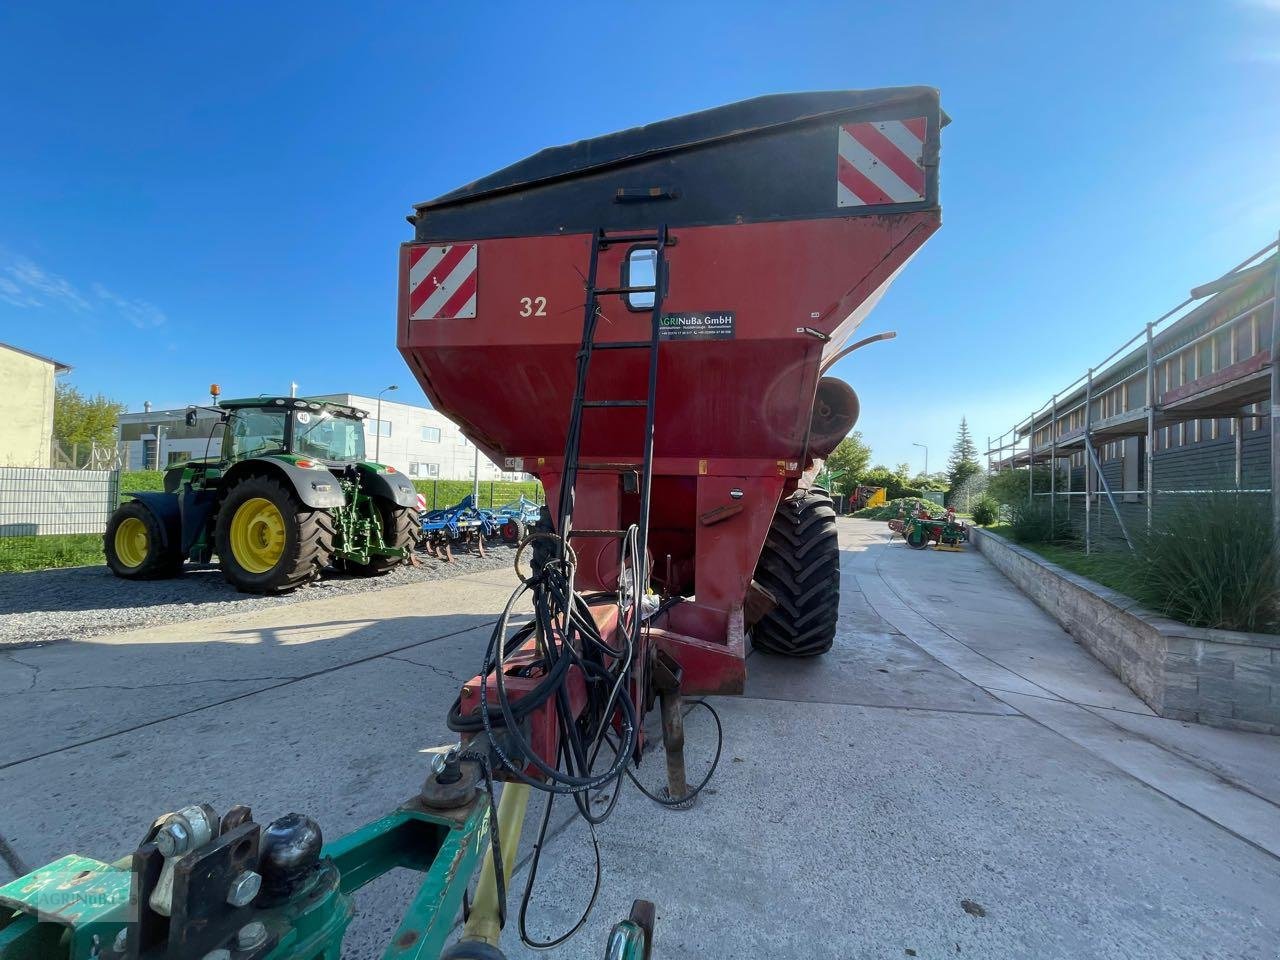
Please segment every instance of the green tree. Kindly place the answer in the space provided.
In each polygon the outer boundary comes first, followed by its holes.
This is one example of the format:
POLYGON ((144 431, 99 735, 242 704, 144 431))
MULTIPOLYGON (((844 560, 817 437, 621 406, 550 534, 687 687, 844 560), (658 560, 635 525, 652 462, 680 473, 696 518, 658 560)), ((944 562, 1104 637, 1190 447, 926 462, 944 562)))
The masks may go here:
POLYGON ((867 485, 886 488, 886 498, 890 500, 897 499, 904 496, 904 491, 911 488, 903 465, 893 469, 879 464, 864 473, 861 482, 867 485))
POLYGON ((966 418, 962 417, 955 442, 948 463, 948 478, 951 490, 957 490, 967 479, 982 471, 978 460, 978 452, 970 434, 966 418))
POLYGON ((949 487, 948 475, 944 472, 936 472, 928 474, 921 472, 910 479, 910 486, 923 491, 946 491, 949 487))
POLYGON ((855 431, 841 441, 825 461, 825 469, 835 474, 841 474, 834 485, 837 489, 832 491, 846 494, 861 482, 869 466, 871 458, 871 451, 862 438, 860 431, 855 431))
POLYGON ((90 397, 68 384, 60 383, 56 386, 53 430, 54 438, 64 444, 97 444, 103 446, 114 445, 118 419, 127 409, 123 403, 111 400, 100 394, 90 397))

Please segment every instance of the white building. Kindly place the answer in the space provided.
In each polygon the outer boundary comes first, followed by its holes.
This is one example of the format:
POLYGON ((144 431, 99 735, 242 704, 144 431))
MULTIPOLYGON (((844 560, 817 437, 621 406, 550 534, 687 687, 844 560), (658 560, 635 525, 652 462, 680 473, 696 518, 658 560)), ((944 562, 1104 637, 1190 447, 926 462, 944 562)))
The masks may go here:
MULTIPOLYGON (((416 479, 472 479, 475 475, 477 449, 446 416, 428 407, 390 401, 383 397, 380 409, 376 398, 344 393, 312 396, 305 399, 338 403, 366 410, 366 458, 390 465, 416 479)), ((215 413, 199 409, 196 424, 189 428, 185 421, 187 409, 151 410, 147 404, 144 411, 121 415, 119 422, 121 455, 125 469, 159 469, 194 458, 220 455, 222 431, 215 413)), ((525 479, 523 474, 505 473, 481 453, 478 459, 480 480, 525 479)))

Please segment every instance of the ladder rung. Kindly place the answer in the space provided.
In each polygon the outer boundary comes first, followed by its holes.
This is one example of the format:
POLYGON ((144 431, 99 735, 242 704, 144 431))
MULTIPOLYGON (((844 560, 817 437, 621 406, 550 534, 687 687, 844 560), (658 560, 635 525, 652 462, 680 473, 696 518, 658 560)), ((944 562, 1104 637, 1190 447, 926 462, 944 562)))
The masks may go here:
POLYGON ((597 400, 593 401, 583 401, 584 408, 648 407, 648 401, 644 400, 597 400))
POLYGON ((626 341, 594 343, 591 345, 593 350, 648 349, 653 345, 651 341, 646 340, 644 341, 626 341))
POLYGON ((609 295, 617 295, 639 293, 652 293, 656 294, 657 290, 656 286, 650 285, 648 286, 630 286, 611 288, 599 288, 594 291, 594 296, 609 295))
POLYGON ((663 239, 660 235, 654 234, 629 234, 612 236, 605 234, 601 234, 598 241, 602 244, 631 243, 657 242, 663 239))
POLYGON ((604 538, 624 536, 629 532, 625 530, 593 529, 570 529, 569 538, 579 537, 600 538, 604 538))

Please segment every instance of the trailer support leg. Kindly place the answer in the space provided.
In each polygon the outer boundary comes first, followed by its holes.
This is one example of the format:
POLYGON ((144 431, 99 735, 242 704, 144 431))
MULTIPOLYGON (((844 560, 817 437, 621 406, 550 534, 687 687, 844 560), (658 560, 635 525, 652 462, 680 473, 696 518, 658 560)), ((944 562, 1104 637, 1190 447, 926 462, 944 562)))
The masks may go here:
MULTIPOLYGON (((683 697, 680 692, 682 672, 678 663, 664 652, 659 651, 654 662, 653 683, 659 694, 668 785, 665 789, 666 799, 679 801, 689 796, 684 755, 683 697)), ((689 797, 687 801, 674 805, 681 809, 693 806, 694 798, 689 797)))

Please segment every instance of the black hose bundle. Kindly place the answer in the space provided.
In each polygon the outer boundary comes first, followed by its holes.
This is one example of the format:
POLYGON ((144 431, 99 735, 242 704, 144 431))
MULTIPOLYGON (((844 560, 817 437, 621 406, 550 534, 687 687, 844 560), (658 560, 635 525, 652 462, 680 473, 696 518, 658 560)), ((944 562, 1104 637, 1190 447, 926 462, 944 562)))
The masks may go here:
MULTIPOLYGON (((519 913, 520 937, 526 945, 544 950, 565 942, 585 924, 595 904, 601 884, 601 861, 595 826, 605 821, 615 808, 626 776, 647 796, 667 806, 684 805, 702 790, 718 766, 723 739, 719 718, 710 705, 698 700, 715 718, 718 742, 712 766, 703 781, 684 798, 661 798, 642 787, 628 765, 639 760, 639 714, 629 686, 642 630, 680 599, 668 598, 645 619, 642 612, 644 585, 636 553, 638 530, 634 525, 625 533, 619 593, 578 594, 573 588, 576 556, 567 543, 544 527, 527 537, 517 552, 516 568, 522 582, 507 602, 491 634, 480 673, 479 708, 464 716, 459 696, 447 714, 450 730, 481 735, 507 776, 548 795, 534 848, 519 913), (586 821, 594 848, 596 871, 592 893, 582 917, 565 933, 547 941, 535 940, 527 932, 526 917, 556 796, 572 795, 579 816, 586 821), (521 723, 546 705, 554 711, 559 737, 555 766, 538 756, 521 723), (533 688, 513 701, 506 686, 508 659, 533 639, 533 661, 521 657, 519 676, 538 679, 533 688), (619 645, 614 647, 602 637, 590 608, 616 603, 619 645), (527 594, 532 597, 533 619, 508 636, 513 608, 527 594), (587 701, 576 716, 569 697, 569 677, 576 666, 583 680, 587 701), (612 788, 606 809, 594 814, 591 793, 612 788), (527 548, 533 553, 532 573, 526 578, 519 565, 527 548), (602 752, 606 753, 605 769, 597 771, 602 752)), ((499 887, 499 902, 505 901, 504 884, 499 887)))

